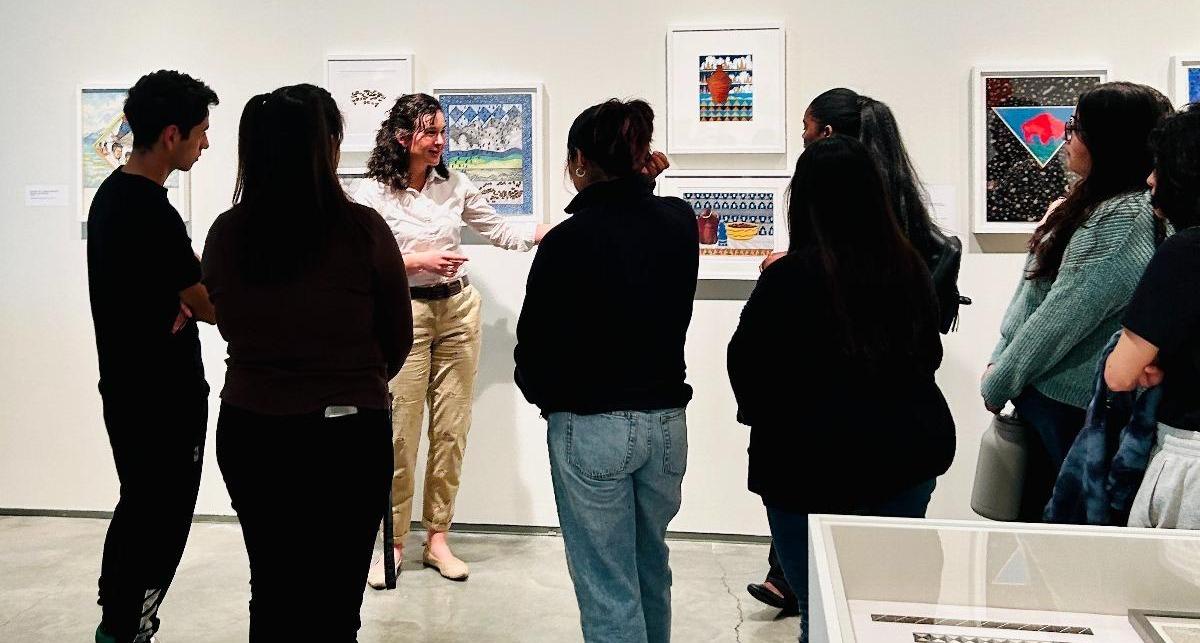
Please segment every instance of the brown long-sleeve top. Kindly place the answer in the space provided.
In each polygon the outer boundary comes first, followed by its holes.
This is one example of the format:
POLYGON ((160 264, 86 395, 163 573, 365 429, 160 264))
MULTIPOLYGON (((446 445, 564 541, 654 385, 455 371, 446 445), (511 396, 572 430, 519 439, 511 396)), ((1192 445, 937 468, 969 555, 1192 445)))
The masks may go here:
POLYGON ((301 414, 320 410, 329 405, 349 405, 379 409, 387 408, 387 382, 398 372, 412 344, 412 322, 407 280, 401 254, 386 223, 375 210, 354 204, 356 214, 366 219, 366 242, 345 229, 330 232, 327 249, 316 264, 296 278, 280 283, 259 283, 248 279, 235 260, 247 214, 236 206, 218 217, 209 231, 203 257, 203 281, 217 310, 217 326, 228 343, 227 374, 221 396, 224 402, 254 412, 273 415, 301 414))

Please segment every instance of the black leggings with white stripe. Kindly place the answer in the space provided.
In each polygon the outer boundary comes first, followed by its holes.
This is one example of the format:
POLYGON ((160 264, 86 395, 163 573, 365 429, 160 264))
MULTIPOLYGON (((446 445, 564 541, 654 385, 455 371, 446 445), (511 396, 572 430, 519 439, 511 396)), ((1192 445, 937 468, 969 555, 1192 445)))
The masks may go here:
POLYGON ((120 495, 106 536, 99 587, 99 601, 103 612, 101 629, 114 640, 123 643, 148 641, 159 626, 157 611, 173 579, 188 538, 200 482, 207 422, 207 390, 184 394, 116 393, 103 391, 104 417, 120 483, 120 495))

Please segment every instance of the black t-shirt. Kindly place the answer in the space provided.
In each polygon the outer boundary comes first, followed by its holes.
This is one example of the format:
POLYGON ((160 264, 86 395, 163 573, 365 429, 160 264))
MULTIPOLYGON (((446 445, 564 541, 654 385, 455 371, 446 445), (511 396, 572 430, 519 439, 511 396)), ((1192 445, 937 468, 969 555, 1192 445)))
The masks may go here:
POLYGON ((1158 414, 1159 421, 1172 427, 1200 431, 1200 226, 1181 231, 1164 242, 1153 257, 1133 297, 1123 325, 1159 348, 1158 362, 1164 373, 1163 397, 1158 414))
POLYGON ((90 299, 98 352, 101 391, 108 395, 132 392, 151 396, 154 391, 207 394, 195 321, 189 321, 177 334, 171 332, 180 307, 179 292, 201 281, 201 270, 180 215, 168 201, 166 188, 149 179, 117 169, 100 185, 91 204, 87 226, 87 249, 90 299))

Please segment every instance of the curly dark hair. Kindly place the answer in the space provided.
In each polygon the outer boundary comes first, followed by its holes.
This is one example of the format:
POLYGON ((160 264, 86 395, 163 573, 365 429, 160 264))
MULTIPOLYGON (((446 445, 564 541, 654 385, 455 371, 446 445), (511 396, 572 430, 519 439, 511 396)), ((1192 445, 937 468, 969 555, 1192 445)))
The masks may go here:
POLYGON ((1177 231, 1200 225, 1200 102, 1185 107, 1179 114, 1170 117, 1151 135, 1151 146, 1155 156, 1156 185, 1152 198, 1152 204, 1173 224, 1177 231))
MULTIPOLYGON (((409 152, 407 147, 398 140, 411 140, 414 134, 428 119, 435 118, 436 114, 443 111, 439 101, 430 95, 419 93, 405 95, 398 98, 376 135, 376 144, 367 163, 367 176, 376 180, 396 190, 406 190, 409 185, 409 152)), ((449 173, 444 160, 440 160, 435 170, 441 177, 448 177, 449 173)))
POLYGON ((174 125, 178 128, 183 139, 187 139, 192 129, 208 116, 210 106, 219 104, 218 96, 207 84, 184 73, 172 70, 159 70, 141 77, 133 87, 129 89, 123 110, 134 136, 133 146, 137 149, 148 149, 154 145, 163 131, 169 126, 174 125))

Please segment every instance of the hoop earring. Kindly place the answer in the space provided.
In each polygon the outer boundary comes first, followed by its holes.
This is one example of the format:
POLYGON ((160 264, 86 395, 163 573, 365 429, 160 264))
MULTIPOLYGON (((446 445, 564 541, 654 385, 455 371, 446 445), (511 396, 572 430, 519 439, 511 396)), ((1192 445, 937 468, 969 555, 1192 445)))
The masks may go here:
POLYGON ((574 173, 577 177, 582 178, 586 176, 586 172, 582 167, 578 167, 574 172, 574 173))

